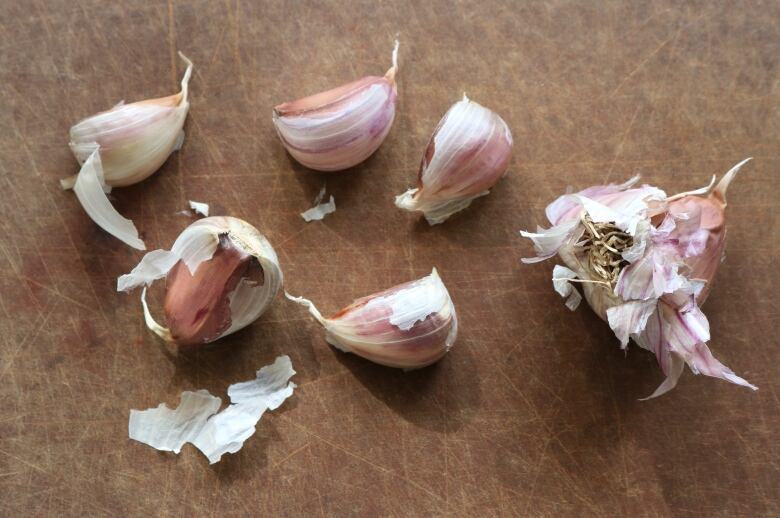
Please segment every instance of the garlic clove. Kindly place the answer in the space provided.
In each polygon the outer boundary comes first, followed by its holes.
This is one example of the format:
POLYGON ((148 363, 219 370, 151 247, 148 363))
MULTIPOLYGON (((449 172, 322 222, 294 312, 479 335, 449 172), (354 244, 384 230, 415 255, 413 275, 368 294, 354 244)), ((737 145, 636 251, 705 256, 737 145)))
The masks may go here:
POLYGON ((486 195, 507 171, 513 142, 511 132, 501 117, 494 112, 470 100, 464 95, 463 99, 452 106, 442 118, 430 139, 423 157, 418 177, 418 186, 396 197, 395 204, 400 208, 411 211, 421 211, 430 225, 442 223, 451 215, 468 207, 475 198, 486 195))
POLYGON ((650 397, 656 397, 674 388, 685 364, 695 373, 715 377, 750 388, 757 389, 713 357, 707 345, 710 338, 709 324, 700 307, 709 292, 725 247, 725 191, 745 160, 733 167, 715 187, 714 180, 707 187, 671 196, 652 186, 635 187, 638 177, 620 185, 595 186, 576 193, 563 195, 547 207, 546 214, 553 226, 533 233, 521 232, 522 236, 532 240, 538 256, 523 262, 535 262, 558 254, 567 267, 556 266, 553 273, 553 286, 572 309, 577 306, 573 283, 580 283, 585 298, 596 314, 608 322, 624 349, 630 339, 654 354, 667 378, 650 397))
POLYGON ((230 301, 227 295, 236 289, 240 280, 246 276, 253 260, 251 256, 236 246, 225 236, 220 236, 217 249, 210 259, 201 263, 192 275, 186 265, 180 261, 167 273, 165 303, 165 316, 173 340, 180 345, 191 345, 209 342, 219 337, 230 325, 230 301))
POLYGON ((724 176, 712 191, 701 196, 685 196, 669 203, 669 211, 679 217, 685 215, 690 219, 694 219, 689 215, 696 215, 697 226, 689 224, 682 229, 687 231, 684 236, 680 231, 673 234, 674 238, 689 243, 697 238, 700 244, 700 253, 693 255, 689 254, 684 259, 685 266, 690 269, 689 277, 707 281, 698 297, 702 303, 706 300, 716 273, 724 257, 726 231, 725 227, 726 191, 736 175, 744 164, 752 159, 748 158, 733 166, 724 176))
POLYGON ((306 307, 314 317, 326 329, 326 340, 335 347, 345 352, 350 352, 379 364, 406 369, 421 368, 436 362, 452 347, 457 336, 457 318, 454 306, 447 290, 434 267, 430 275, 357 300, 331 317, 325 319, 310 300, 285 294, 288 298, 306 307))
POLYGON ((216 216, 202 219, 187 227, 175 241, 170 251, 158 250, 147 253, 133 271, 120 277, 117 284, 118 291, 127 291, 142 285, 148 286, 158 279, 166 277, 165 311, 167 327, 158 324, 151 315, 145 299, 146 287, 142 293, 142 304, 147 327, 166 341, 182 346, 189 346, 208 343, 239 330, 255 321, 269 306, 281 285, 283 278, 276 254, 269 242, 253 226, 237 218, 216 216))
POLYGON ((398 68, 397 57, 399 44, 396 40, 392 58, 392 66, 383 77, 369 76, 333 89, 276 106, 273 113, 273 120, 278 136, 291 156, 306 167, 323 172, 343 170, 361 163, 377 150, 387 136, 394 120, 397 101, 397 92, 395 77, 398 68))
MULTIPOLYGON (((79 163, 83 164, 92 152, 95 145, 99 146, 106 184, 115 187, 127 186, 140 182, 159 169, 171 153, 182 146, 184 135, 182 129, 189 109, 188 94, 188 84, 192 73, 193 63, 180 52, 178 53, 187 66, 181 85, 181 91, 174 95, 127 104, 121 103, 113 108, 82 120, 70 128, 70 148, 79 163)), ((71 188, 76 179, 66 179, 61 182, 64 188, 71 188)))

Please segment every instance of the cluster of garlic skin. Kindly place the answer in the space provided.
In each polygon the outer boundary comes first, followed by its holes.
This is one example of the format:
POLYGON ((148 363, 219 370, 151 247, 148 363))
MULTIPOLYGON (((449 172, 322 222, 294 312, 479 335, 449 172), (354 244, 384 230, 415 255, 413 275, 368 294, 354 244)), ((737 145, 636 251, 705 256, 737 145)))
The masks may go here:
POLYGON ((587 301, 596 314, 610 325, 624 349, 632 338, 639 346, 654 353, 666 379, 649 398, 662 395, 675 387, 686 363, 694 373, 718 378, 756 390, 754 386, 714 358, 707 344, 710 339, 709 323, 700 308, 710 291, 725 250, 725 224, 726 190, 745 160, 732 168, 719 182, 695 191, 668 196, 662 190, 648 185, 636 186, 638 176, 621 185, 594 186, 577 193, 563 195, 547 207, 546 213, 552 228, 520 233, 533 241, 538 256, 523 261, 533 263, 558 255, 566 266, 556 265, 553 271, 553 285, 571 310, 576 309, 582 297, 571 283, 580 284, 587 301))
MULTIPOLYGON (((524 261, 535 262, 559 255, 567 267, 555 266, 552 284, 573 311, 582 299, 572 283, 581 284, 587 302, 612 328, 624 348, 631 339, 655 354, 667 378, 651 398, 673 389, 686 363, 693 371, 755 388, 712 357, 707 344, 710 326, 699 308, 708 294, 725 245, 725 191, 742 163, 734 167, 717 186, 669 197, 659 189, 649 186, 634 187, 635 179, 621 185, 598 186, 562 196, 546 208, 551 229, 520 233, 534 242, 538 256, 524 261)), ((214 341, 253 323, 270 306, 282 284, 283 276, 276 253, 266 238, 248 222, 232 217, 208 217, 185 228, 170 250, 149 251, 132 272, 119 278, 117 287, 120 292, 144 286, 141 298, 146 325, 164 340, 185 349, 214 341), (156 322, 146 302, 146 287, 163 277, 167 280, 164 307, 166 326, 156 322)), ((187 66, 179 93, 167 97, 123 104, 83 120, 70 129, 70 148, 82 167, 78 175, 62 181, 63 188, 72 188, 88 215, 102 228, 134 248, 146 250, 133 223, 119 215, 106 196, 112 187, 129 186, 151 176, 184 141, 183 126, 189 109, 188 85, 194 65, 180 53, 187 66)), ((309 300, 287 294, 288 298, 304 306, 324 328, 327 341, 335 347, 386 366, 409 369, 430 365, 445 355, 457 338, 457 315, 447 290, 435 268, 430 275, 357 300, 327 319, 309 300)), ((385 76, 371 76, 275 107, 272 120, 281 142, 294 159, 310 169, 326 172, 346 170, 366 160, 381 146, 392 126, 397 105, 398 41, 385 76)), ((490 190, 507 172, 513 144, 511 132, 502 117, 464 96, 441 118, 423 154, 416 187, 396 197, 395 204, 401 209, 421 212, 430 225, 440 224, 490 190)), ((332 200, 309 217, 315 220, 336 209, 332 200)))

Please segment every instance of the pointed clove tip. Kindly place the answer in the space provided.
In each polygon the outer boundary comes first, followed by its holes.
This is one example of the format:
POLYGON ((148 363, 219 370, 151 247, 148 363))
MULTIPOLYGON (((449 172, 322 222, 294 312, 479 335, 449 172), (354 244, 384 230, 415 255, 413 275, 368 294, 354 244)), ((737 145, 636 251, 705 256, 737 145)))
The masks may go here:
POLYGON ((396 73, 398 69, 398 54, 400 43, 397 36, 394 42, 394 46, 391 59, 392 63, 390 69, 386 72, 385 77, 388 81, 394 82, 396 73))
POLYGON ((187 102, 188 98, 188 84, 191 77, 192 71, 194 66, 191 60, 184 55, 181 51, 176 52, 180 58, 184 61, 186 65, 186 69, 183 77, 181 81, 181 90, 182 98, 183 102, 187 102))
POLYGON ((730 184, 743 165, 752 160, 754 157, 748 157, 735 165, 726 173, 714 189, 713 193, 725 206, 727 202, 726 197, 727 190, 730 184))

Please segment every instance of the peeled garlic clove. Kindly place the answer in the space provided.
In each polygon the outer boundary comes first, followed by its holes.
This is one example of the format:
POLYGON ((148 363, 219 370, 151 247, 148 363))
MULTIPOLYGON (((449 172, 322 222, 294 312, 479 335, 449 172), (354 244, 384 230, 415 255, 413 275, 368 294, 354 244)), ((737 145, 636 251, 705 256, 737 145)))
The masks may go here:
POLYGON ((392 66, 383 77, 369 76, 333 89, 276 106, 273 113, 273 121, 280 139, 289 153, 301 164, 318 171, 336 171, 349 168, 362 162, 377 150, 389 132, 394 119, 397 100, 395 77, 398 67, 397 61, 398 45, 396 41, 392 57, 392 66))
MULTIPOLYGON (((94 150, 95 145, 99 146, 106 185, 116 187, 127 186, 140 182, 159 169, 171 153, 181 147, 184 137, 182 129, 189 109, 188 85, 194 65, 180 51, 179 55, 187 65, 179 93, 166 97, 125 104, 121 103, 111 109, 89 117, 75 124, 70 130, 70 148, 79 163, 83 164, 94 150)), ((64 188, 71 188, 76 179, 71 178, 61 181, 64 188)))
POLYGON ((326 341, 344 352, 351 352, 376 363, 388 366, 409 369, 421 368, 436 362, 452 347, 457 336, 457 319, 455 309, 447 290, 434 267, 430 275, 357 300, 331 317, 325 319, 310 300, 285 294, 289 299, 307 307, 309 311, 326 330, 326 341))
POLYGON ((152 317, 145 300, 145 288, 141 296, 147 326, 166 341, 186 346, 208 343, 232 333, 248 325, 261 316, 276 295, 283 279, 276 254, 269 242, 252 226, 239 218, 216 216, 196 221, 182 232, 170 250, 157 250, 147 253, 133 271, 118 278, 117 291, 127 291, 142 285, 150 285, 156 280, 166 276, 165 312, 167 327, 158 324, 152 317))
POLYGON ((429 142, 422 161, 418 177, 418 187, 409 190, 395 199, 396 206, 411 211, 421 211, 430 225, 441 223, 453 214, 468 207, 473 199, 487 194, 506 172, 509 164, 513 142, 511 132, 501 117, 494 112, 470 100, 464 95, 463 99, 452 106, 440 121, 429 142))
POLYGON ((634 187, 637 177, 621 185, 597 186, 562 196, 548 206, 546 212, 552 228, 520 233, 533 241, 538 256, 524 261, 535 262, 558 254, 568 268, 556 266, 553 273, 553 286, 566 300, 571 310, 576 306, 573 283, 580 284, 586 300, 597 315, 609 323, 624 348, 631 338, 642 347, 654 353, 667 378, 650 397, 656 397, 674 388, 685 364, 695 373, 720 378, 735 384, 757 389, 713 357, 707 345, 710 338, 709 323, 700 308, 710 290, 725 248, 725 192, 745 160, 731 169, 713 190, 714 180, 708 187, 671 196, 652 186, 634 187))

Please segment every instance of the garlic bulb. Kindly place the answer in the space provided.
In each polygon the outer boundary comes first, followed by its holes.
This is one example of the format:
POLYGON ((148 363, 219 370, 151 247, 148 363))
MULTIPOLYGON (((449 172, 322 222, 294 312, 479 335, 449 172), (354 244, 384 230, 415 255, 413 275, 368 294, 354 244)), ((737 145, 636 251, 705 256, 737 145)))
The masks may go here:
POLYGON ((435 268, 430 275, 357 300, 331 317, 325 319, 310 300, 285 294, 289 299, 307 307, 312 315, 326 329, 326 341, 344 352, 351 352, 379 364, 406 369, 421 368, 436 362, 452 347, 457 335, 457 319, 454 306, 446 289, 435 268))
MULTIPOLYGON (((181 92, 169 96, 126 104, 120 103, 111 109, 86 118, 70 128, 70 147, 79 164, 83 164, 99 145, 104 178, 107 185, 114 187, 128 186, 142 181, 159 169, 171 153, 181 147, 184 137, 183 126, 189 109, 188 94, 188 84, 192 73, 193 63, 180 52, 178 53, 187 66, 181 85, 181 92)), ((61 182, 64 188, 71 188, 75 182, 75 176, 61 182)))
POLYGON ((277 256, 272 246, 258 230, 243 220, 231 217, 213 216, 194 222, 181 233, 170 250, 157 250, 147 253, 131 273, 119 277, 117 287, 118 291, 128 291, 140 285, 149 285, 158 278, 166 277, 165 315, 168 327, 161 326, 152 317, 145 300, 146 286, 141 296, 147 326, 163 339, 181 346, 190 346, 211 342, 241 329, 259 318, 269 306, 278 291, 283 279, 277 256))
POLYGON ((389 132, 394 119, 397 100, 395 77, 397 70, 398 41, 396 41, 392 56, 392 66, 383 77, 369 76, 333 89, 276 106, 273 113, 273 121, 280 139, 290 154, 303 165, 318 171, 336 171, 349 168, 362 162, 377 150, 389 132))
POLYGON ((569 282, 581 284, 585 298, 597 315, 608 323, 625 349, 631 337, 639 345, 655 354, 666 378, 650 397, 662 395, 675 387, 685 364, 695 373, 723 379, 752 389, 756 388, 713 357, 706 343, 710 340, 709 323, 700 308, 710 290, 724 251, 726 191, 737 172, 748 159, 734 166, 715 187, 714 181, 704 188, 667 197, 663 190, 647 185, 635 187, 638 176, 621 185, 594 186, 577 193, 563 195, 547 207, 546 213, 552 228, 520 233, 533 241, 538 257, 522 260, 527 263, 537 262, 558 254, 567 267, 556 266, 553 272, 553 287, 567 299, 567 306, 574 311, 581 297, 569 282))
POLYGON ((470 100, 464 95, 463 99, 453 105, 443 117, 430 139, 423 157, 418 177, 418 186, 396 197, 395 204, 400 208, 411 211, 421 211, 430 225, 442 223, 451 215, 468 207, 473 199, 488 194, 491 187, 497 183, 506 172, 509 164, 513 142, 511 132, 501 117, 494 112, 470 100))

